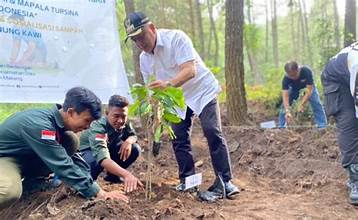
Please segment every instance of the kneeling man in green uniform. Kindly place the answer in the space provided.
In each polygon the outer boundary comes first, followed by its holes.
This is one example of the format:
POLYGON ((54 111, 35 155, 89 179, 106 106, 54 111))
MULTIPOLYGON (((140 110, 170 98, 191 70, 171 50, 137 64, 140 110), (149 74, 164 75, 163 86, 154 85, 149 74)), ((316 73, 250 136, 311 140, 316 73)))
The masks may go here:
POLYGON ((73 132, 78 132, 87 129, 92 121, 101 118, 101 102, 97 96, 89 90, 83 87, 74 87, 67 92, 63 106, 57 105, 50 109, 32 109, 16 113, 0 124, 0 210, 9 206, 21 197, 23 189, 23 180, 36 179, 40 177, 47 177, 50 173, 54 172, 66 183, 72 187, 86 198, 113 198, 128 201, 128 198, 119 191, 105 192, 99 186, 91 177, 88 166, 79 154, 75 153, 78 140, 76 136, 73 132))
POLYGON ((118 95, 114 95, 110 97, 106 111, 106 115, 100 119, 92 123, 90 128, 81 133, 80 142, 80 148, 81 154, 87 163, 90 165, 92 178, 96 180, 100 173, 105 169, 108 172, 104 179, 109 182, 118 183, 120 182, 120 177, 123 179, 125 192, 130 192, 137 189, 138 186, 142 186, 142 183, 126 169, 140 156, 141 149, 137 142, 137 137, 131 123, 127 120, 128 116, 128 110, 129 102, 125 97, 118 95))

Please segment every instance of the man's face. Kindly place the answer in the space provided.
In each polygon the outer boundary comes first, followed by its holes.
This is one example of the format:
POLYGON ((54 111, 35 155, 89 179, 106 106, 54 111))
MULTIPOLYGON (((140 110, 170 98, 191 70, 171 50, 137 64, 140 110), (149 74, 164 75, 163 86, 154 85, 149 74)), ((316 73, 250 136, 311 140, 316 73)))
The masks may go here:
POLYGON ((113 106, 115 107, 109 107, 107 114, 107 118, 109 123, 113 128, 117 130, 122 129, 127 121, 128 113, 128 107, 117 107, 113 106))
POLYGON ((80 113, 77 113, 73 108, 69 108, 67 111, 69 117, 65 124, 66 129, 69 130, 70 130, 76 133, 81 131, 84 130, 88 129, 92 121, 94 120, 90 112, 88 111, 87 110, 80 113))
POLYGON ((143 27, 142 28, 142 32, 139 34, 130 38, 135 43, 138 48, 148 53, 151 53, 153 50, 155 46, 156 36, 156 32, 155 28, 153 24, 149 24, 143 27))
POLYGON ((297 70, 292 70, 288 72, 287 73, 287 77, 293 80, 297 80, 299 77, 299 71, 297 70))

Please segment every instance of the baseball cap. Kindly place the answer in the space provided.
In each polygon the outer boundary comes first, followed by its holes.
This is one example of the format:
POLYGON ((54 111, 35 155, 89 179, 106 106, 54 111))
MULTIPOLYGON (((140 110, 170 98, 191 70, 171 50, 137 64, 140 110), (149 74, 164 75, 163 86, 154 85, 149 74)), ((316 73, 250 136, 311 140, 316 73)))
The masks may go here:
POLYGON ((132 12, 128 14, 124 21, 124 25, 126 30, 127 36, 125 40, 126 42, 130 36, 131 37, 132 37, 142 33, 142 27, 149 22, 151 21, 149 19, 144 13, 140 12, 132 12))

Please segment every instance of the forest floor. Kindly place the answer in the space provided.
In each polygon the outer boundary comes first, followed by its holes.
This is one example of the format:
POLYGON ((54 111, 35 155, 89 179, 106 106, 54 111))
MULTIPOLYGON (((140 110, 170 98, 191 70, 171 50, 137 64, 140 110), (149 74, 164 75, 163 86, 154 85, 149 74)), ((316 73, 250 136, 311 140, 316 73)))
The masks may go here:
MULTIPOLYGON (((164 142, 159 156, 154 160, 153 177, 153 197, 151 201, 145 201, 143 190, 128 194, 130 201, 129 205, 119 201, 87 201, 79 197, 65 187, 47 192, 40 192, 24 197, 12 207, 0 213, 0 219, 230 219, 358 219, 358 209, 348 203, 346 183, 347 176, 340 163, 340 157, 336 139, 335 130, 331 128, 320 130, 310 128, 300 129, 262 129, 255 127, 232 127, 228 125, 223 112, 223 129, 230 151, 234 181, 243 191, 232 200, 226 199, 213 203, 199 202, 195 194, 177 192, 173 189, 178 182, 177 177, 177 166, 171 145, 168 141, 164 142)), ((192 142, 195 159, 198 163, 197 172, 203 172, 203 183, 199 189, 204 190, 213 182, 214 177, 207 145, 197 119, 192 134, 192 142)), ((142 156, 130 169, 145 183, 146 162, 142 156)), ((100 179, 99 184, 106 190, 123 189, 123 184, 109 184, 100 179)), ((254 114, 257 118, 251 119, 257 122, 270 119, 263 114, 254 114)))

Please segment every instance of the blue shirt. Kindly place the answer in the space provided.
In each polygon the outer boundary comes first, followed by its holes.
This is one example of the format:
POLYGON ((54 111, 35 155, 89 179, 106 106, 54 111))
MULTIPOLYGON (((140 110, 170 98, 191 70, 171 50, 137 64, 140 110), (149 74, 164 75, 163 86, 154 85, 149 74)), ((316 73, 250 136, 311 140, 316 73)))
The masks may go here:
POLYGON ((295 80, 291 79, 285 75, 282 81, 282 90, 287 90, 290 88, 297 91, 301 90, 302 88, 306 88, 307 85, 313 85, 314 83, 312 71, 311 69, 305 66, 302 66, 299 72, 299 78, 295 80))

